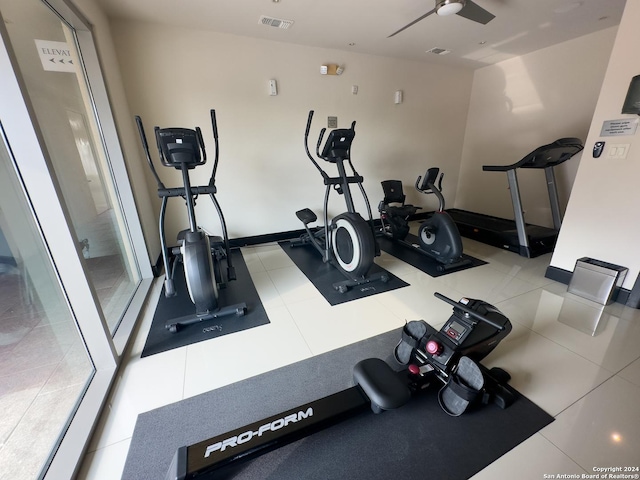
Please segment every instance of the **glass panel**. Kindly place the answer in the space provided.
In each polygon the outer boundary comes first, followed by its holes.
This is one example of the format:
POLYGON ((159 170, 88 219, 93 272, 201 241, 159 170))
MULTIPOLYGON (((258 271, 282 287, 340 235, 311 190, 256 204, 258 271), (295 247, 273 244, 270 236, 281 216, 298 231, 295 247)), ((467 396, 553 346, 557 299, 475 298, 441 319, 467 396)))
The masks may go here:
POLYGON ((2 478, 36 478, 48 460, 95 371, 64 296, 27 202, 23 194, 5 143, 0 134, 0 413, 0 470, 2 478))
POLYGON ((120 207, 100 129, 94 113, 91 94, 86 82, 76 46, 73 30, 40 0, 0 0, 0 10, 4 19, 12 48, 44 141, 44 147, 52 166, 73 226, 74 235, 85 259, 89 277, 97 294, 111 333, 115 332, 140 279, 123 215, 120 207))

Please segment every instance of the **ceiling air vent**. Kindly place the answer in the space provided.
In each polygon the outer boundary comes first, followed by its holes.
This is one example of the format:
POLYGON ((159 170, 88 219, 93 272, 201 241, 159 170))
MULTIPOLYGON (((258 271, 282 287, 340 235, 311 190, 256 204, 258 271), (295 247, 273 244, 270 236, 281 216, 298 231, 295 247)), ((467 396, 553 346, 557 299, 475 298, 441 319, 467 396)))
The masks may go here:
POLYGON ((439 55, 445 55, 452 52, 449 50, 438 48, 437 47, 426 51, 427 53, 431 53, 439 55))
POLYGON ((283 29, 287 29, 293 25, 294 21, 292 20, 277 19, 277 18, 270 17, 264 16, 260 16, 259 23, 265 25, 283 29))

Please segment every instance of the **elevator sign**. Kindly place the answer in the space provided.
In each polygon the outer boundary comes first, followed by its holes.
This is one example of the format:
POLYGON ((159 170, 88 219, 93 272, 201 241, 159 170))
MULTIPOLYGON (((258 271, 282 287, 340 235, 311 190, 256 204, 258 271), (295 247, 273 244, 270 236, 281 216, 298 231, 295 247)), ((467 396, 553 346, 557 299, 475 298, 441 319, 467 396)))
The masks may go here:
POLYGON ((44 70, 48 71, 69 72, 75 72, 75 59, 72 55, 71 50, 67 43, 65 42, 42 40, 35 39, 36 47, 44 70))

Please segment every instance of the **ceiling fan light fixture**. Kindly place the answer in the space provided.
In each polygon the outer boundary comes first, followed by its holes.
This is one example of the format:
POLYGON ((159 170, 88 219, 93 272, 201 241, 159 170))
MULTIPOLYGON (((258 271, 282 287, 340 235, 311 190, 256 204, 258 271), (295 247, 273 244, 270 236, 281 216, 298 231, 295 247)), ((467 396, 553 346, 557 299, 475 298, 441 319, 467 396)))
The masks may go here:
POLYGON ((465 0, 440 0, 436 5, 436 13, 440 16, 445 16, 455 14, 459 12, 465 5, 465 0))

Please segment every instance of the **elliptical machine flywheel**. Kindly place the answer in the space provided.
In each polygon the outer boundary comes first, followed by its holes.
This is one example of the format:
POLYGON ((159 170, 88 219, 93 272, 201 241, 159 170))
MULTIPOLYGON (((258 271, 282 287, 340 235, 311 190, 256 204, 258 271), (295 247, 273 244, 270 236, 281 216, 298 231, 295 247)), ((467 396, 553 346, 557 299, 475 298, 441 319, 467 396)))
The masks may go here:
POLYGON ((374 262, 374 257, 380 255, 379 247, 376 241, 370 205, 362 184, 364 179, 356 172, 350 157, 351 145, 355 135, 355 120, 349 129, 335 129, 330 131, 321 153, 320 148, 326 129, 321 129, 316 147, 316 156, 320 159, 336 165, 338 172, 338 177, 329 177, 312 156, 308 146, 308 139, 314 112, 312 109, 309 113, 305 133, 305 150, 308 157, 321 175, 326 185, 323 210, 324 226, 315 232, 311 231, 309 224, 317 220, 316 214, 308 208, 297 211, 296 215, 304 225, 307 233, 289 243, 291 247, 310 244, 321 254, 323 262, 330 263, 345 276, 346 280, 334 283, 333 287, 343 294, 351 287, 375 281, 387 282, 390 278, 385 271, 371 276, 369 272, 374 262), (329 195, 332 189, 344 198, 348 210, 329 221, 328 214, 329 195), (368 213, 368 222, 356 211, 350 189, 350 184, 357 184, 365 202, 368 213), (345 161, 349 164, 352 175, 346 174, 345 161))
POLYGON ((155 170, 141 118, 135 117, 143 148, 152 173, 157 183, 158 195, 162 200, 159 221, 159 231, 165 272, 164 291, 166 297, 176 296, 174 277, 177 266, 180 262, 183 266, 187 290, 196 310, 194 314, 172 319, 166 323, 166 328, 174 334, 180 327, 203 321, 230 315, 243 316, 248 309, 245 303, 221 306, 219 302, 219 288, 223 288, 227 281, 236 280, 236 273, 232 263, 225 219, 215 195, 217 191, 215 184, 219 153, 218 136, 215 110, 210 110, 215 146, 215 158, 209 183, 205 186, 191 186, 189 175, 189 171, 206 163, 207 157, 201 129, 175 128, 161 128, 156 126, 154 130, 159 157, 163 166, 174 168, 182 172, 183 187, 166 187, 155 170), (187 207, 189 228, 178 233, 178 247, 168 248, 164 228, 167 203, 168 199, 177 197, 184 199, 187 207), (208 236, 197 224, 195 213, 195 203, 198 195, 209 195, 219 217, 223 236, 208 236), (225 281, 221 267, 223 260, 227 265, 225 281))

